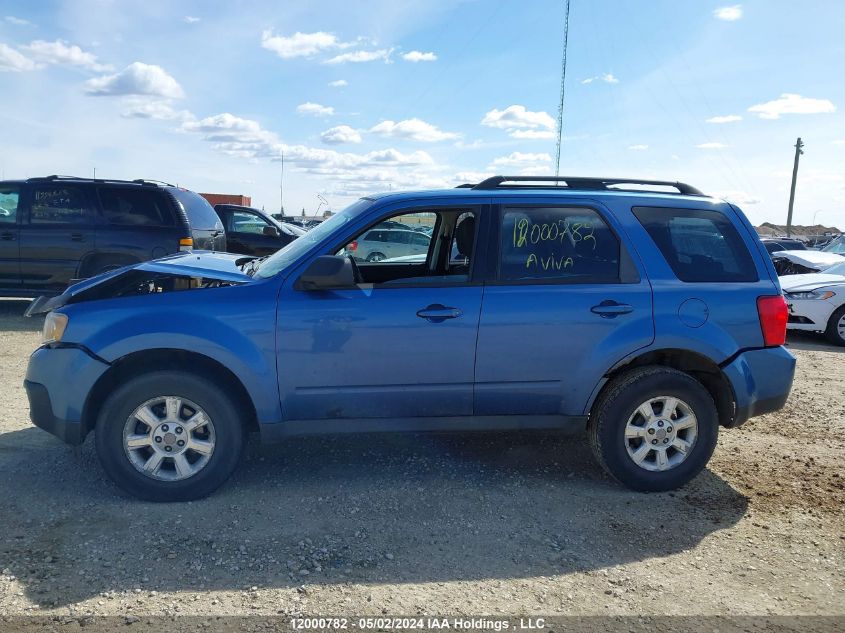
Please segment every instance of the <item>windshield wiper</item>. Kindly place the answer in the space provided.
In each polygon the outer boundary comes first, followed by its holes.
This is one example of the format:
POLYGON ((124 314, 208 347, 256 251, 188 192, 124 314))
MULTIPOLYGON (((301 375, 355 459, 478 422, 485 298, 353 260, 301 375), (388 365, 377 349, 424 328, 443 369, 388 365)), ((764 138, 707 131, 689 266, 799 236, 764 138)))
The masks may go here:
POLYGON ((252 259, 245 263, 243 269, 244 273, 249 276, 252 277, 257 270, 261 263, 270 257, 268 256, 252 259))

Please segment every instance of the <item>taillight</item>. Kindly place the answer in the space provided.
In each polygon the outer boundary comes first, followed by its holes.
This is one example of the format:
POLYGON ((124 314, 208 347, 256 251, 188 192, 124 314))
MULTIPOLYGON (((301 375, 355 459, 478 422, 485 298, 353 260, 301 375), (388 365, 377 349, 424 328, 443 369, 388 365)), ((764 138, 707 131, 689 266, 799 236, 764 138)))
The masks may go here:
POLYGON ((347 251, 356 251, 358 247, 357 241, 352 241, 354 242, 349 243, 346 248, 347 251))
POLYGON ((787 323, 788 319, 788 308, 785 299, 781 294, 776 296, 761 296, 757 298, 757 309, 765 346, 770 347, 779 346, 785 343, 787 323))

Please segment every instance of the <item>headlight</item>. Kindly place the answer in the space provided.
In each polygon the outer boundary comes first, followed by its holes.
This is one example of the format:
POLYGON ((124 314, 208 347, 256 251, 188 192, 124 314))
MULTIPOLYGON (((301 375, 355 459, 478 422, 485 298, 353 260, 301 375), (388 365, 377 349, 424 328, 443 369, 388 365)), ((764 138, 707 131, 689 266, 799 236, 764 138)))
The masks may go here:
POLYGON ((835 293, 831 291, 807 291, 805 292, 796 292, 794 293, 786 292, 784 297, 789 300, 825 300, 835 296, 835 293))
POLYGON ((68 321, 68 317, 64 314, 53 312, 49 312, 46 317, 42 333, 42 343, 57 342, 61 340, 66 328, 68 321))

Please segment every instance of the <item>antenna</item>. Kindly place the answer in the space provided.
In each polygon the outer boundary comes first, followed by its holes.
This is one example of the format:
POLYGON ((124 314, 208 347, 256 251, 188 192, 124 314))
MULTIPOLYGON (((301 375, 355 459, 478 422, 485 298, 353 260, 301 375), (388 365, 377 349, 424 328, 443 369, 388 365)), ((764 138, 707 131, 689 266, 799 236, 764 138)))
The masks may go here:
POLYGON ((560 175, 560 156, 561 152, 563 115, 565 91, 565 82, 568 40, 570 5, 570 0, 565 0, 565 15, 564 28, 563 47, 561 67, 561 77, 560 100, 558 110, 555 173, 556 177, 560 175))

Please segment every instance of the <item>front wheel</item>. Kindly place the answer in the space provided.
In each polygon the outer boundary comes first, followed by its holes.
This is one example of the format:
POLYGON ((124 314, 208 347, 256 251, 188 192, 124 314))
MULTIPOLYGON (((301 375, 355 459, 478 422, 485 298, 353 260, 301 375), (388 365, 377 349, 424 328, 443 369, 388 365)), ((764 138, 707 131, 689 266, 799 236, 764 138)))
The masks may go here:
POLYGON ((96 426, 96 448, 103 468, 119 487, 137 497, 152 501, 187 501, 207 496, 228 479, 238 464, 244 445, 244 427, 236 407, 220 388, 204 378, 193 374, 176 371, 161 371, 142 375, 130 380, 115 390, 102 407, 96 426))
POLYGON ((612 382, 597 401, 590 416, 589 432, 592 448, 597 460, 607 472, 625 486, 640 491, 662 491, 675 489, 687 483, 705 467, 715 448, 718 432, 718 416, 713 398, 702 384, 686 373, 671 368, 654 366, 635 369, 612 382))
POLYGON ((837 345, 845 346, 845 305, 838 308, 831 316, 828 323, 825 334, 829 341, 837 345))
POLYGON ((366 259, 367 262, 375 263, 383 261, 387 257, 382 253, 378 252, 374 252, 369 254, 366 259))

